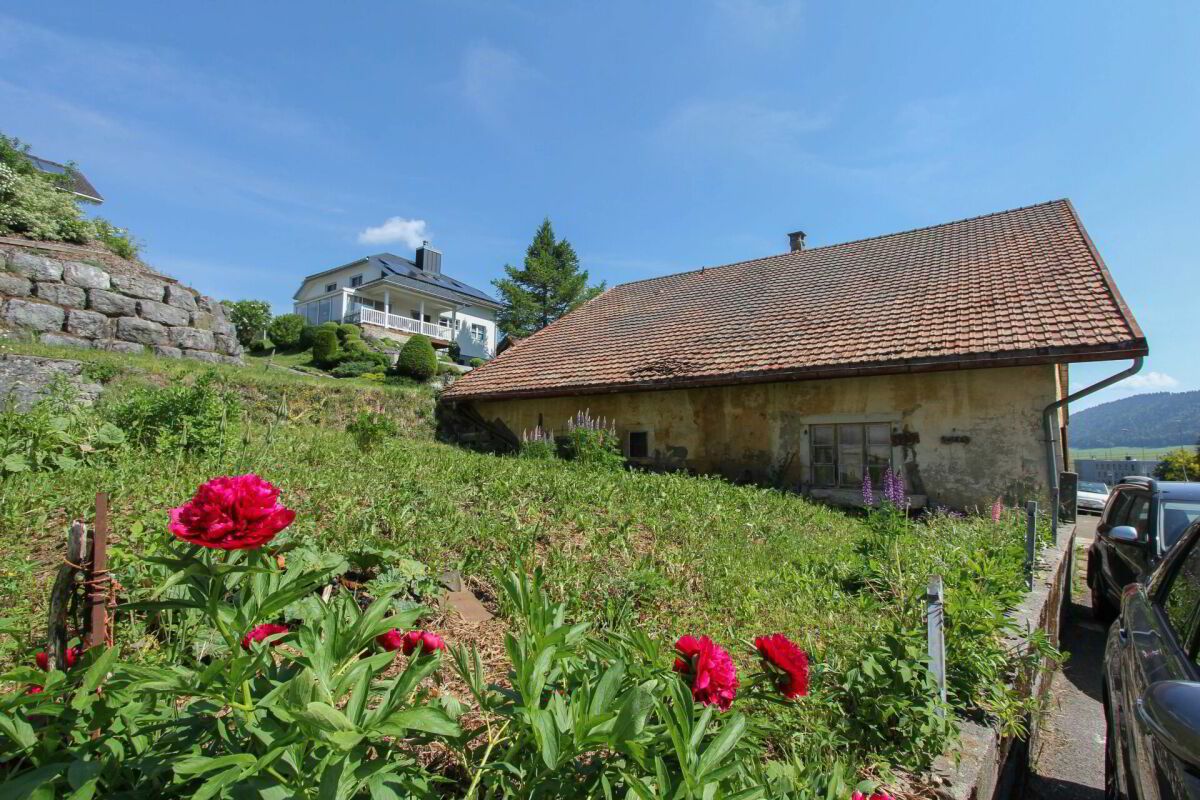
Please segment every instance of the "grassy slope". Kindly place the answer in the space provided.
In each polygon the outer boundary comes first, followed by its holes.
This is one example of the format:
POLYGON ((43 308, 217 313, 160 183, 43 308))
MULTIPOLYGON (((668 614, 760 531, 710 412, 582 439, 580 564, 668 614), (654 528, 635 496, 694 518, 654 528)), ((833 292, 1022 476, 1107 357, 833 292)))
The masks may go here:
MULTIPOLYGON (((135 553, 151 552, 166 538, 166 510, 188 498, 196 485, 214 475, 255 471, 281 486, 285 502, 299 511, 290 533, 341 550, 360 543, 384 542, 439 569, 456 567, 485 580, 519 562, 544 565, 551 588, 570 600, 578 615, 605 623, 629 620, 665 637, 704 632, 731 648, 747 666, 744 643, 762 633, 785 632, 833 669, 842 670, 896 617, 918 626, 925 583, 930 572, 948 573, 987 552, 1008 554, 982 572, 1019 586, 1021 533, 986 521, 942 518, 933 526, 915 526, 913 540, 883 558, 884 580, 870 589, 862 586, 863 551, 871 532, 861 517, 813 504, 798 496, 699 477, 593 470, 572 463, 479 455, 433 441, 428 420, 431 397, 425 388, 381 386, 364 381, 335 381, 264 369, 223 367, 217 371, 246 396, 250 423, 224 453, 202 458, 130 451, 111 465, 57 474, 22 474, 0 483, 0 590, 28 643, 41 630, 41 606, 69 519, 88 515, 96 490, 111 493, 117 573, 135 553), (382 409, 402 420, 405 435, 362 453, 341 428, 356 408, 382 409), (275 422, 286 394, 286 421, 275 422)), ((121 364, 129 371, 113 380, 113 393, 134 382, 183 378, 204 365, 85 352, 83 359, 121 364)), ((792 718, 797 737, 825 729, 824 716, 842 713, 813 700, 806 715, 792 718)), ((11 644, 0 644, 0 663, 12 657, 11 644)))
POLYGON ((1194 449, 1195 444, 1180 444, 1180 445, 1160 447, 1106 447, 1081 449, 1071 448, 1070 452, 1073 459, 1086 459, 1119 460, 1128 457, 1139 460, 1149 460, 1160 459, 1172 451, 1179 449, 1194 449))

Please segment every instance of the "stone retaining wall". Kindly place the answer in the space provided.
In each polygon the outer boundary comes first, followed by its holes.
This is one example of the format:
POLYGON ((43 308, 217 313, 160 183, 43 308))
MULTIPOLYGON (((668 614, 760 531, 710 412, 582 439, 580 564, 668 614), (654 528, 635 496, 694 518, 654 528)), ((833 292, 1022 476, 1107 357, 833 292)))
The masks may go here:
POLYGON ((133 353, 151 352, 159 356, 241 364, 242 349, 220 303, 135 262, 91 259, 82 247, 73 253, 69 247, 39 248, 37 243, 0 239, 0 321, 7 329, 34 334, 45 344, 94 348, 133 353))

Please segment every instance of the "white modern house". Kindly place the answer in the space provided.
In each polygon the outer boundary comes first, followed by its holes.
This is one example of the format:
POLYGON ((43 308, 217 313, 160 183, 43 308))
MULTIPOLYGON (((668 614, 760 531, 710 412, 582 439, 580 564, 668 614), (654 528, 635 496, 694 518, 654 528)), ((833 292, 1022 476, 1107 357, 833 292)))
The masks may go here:
POLYGON ((388 253, 376 254, 305 277, 294 297, 296 313, 306 317, 311 325, 331 321, 359 324, 366 334, 404 341, 417 332, 428 336, 436 348, 445 348, 457 342, 462 362, 474 358, 491 359, 497 346, 496 315, 502 305, 485 293, 444 274, 441 269, 442 253, 425 243, 416 250, 414 260, 388 253))

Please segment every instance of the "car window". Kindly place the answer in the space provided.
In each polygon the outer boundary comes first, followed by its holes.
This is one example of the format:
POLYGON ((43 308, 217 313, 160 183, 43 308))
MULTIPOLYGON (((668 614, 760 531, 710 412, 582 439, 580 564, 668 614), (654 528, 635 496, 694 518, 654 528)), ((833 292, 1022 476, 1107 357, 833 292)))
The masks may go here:
POLYGON ((1133 496, 1132 492, 1128 491, 1117 491, 1110 500, 1109 509, 1109 513, 1106 515, 1105 522, 1109 527, 1113 527, 1124 524, 1127 517, 1127 511, 1133 496))
POLYGON ((1080 482, 1078 486, 1079 490, 1099 494, 1106 494, 1108 490, 1106 486, 1102 483, 1094 482, 1080 482))
POLYGON ((1200 501, 1161 500, 1160 505, 1160 531, 1164 549, 1173 546, 1185 530, 1200 517, 1200 501))
POLYGON ((1200 546, 1196 546, 1197 539, 1193 539, 1193 545, 1178 567, 1165 589, 1162 604, 1168 620, 1180 641, 1185 642, 1189 640, 1190 623, 1194 612, 1200 600, 1200 546))
POLYGON ((1136 529, 1140 538, 1145 538, 1149 531, 1149 515, 1150 501, 1148 496, 1139 494, 1134 497, 1127 514, 1127 519, 1120 524, 1130 525, 1136 529))

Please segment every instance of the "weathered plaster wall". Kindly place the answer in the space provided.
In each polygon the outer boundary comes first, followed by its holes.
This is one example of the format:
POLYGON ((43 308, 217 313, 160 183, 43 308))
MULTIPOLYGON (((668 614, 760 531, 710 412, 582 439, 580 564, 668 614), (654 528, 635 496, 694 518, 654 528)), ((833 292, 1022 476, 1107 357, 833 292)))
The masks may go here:
POLYGON ((653 465, 720 474, 732 479, 778 481, 804 490, 811 479, 808 425, 843 422, 891 422, 894 430, 893 464, 903 466, 911 492, 928 496, 928 502, 962 508, 987 506, 1000 494, 1014 501, 1036 498, 1047 484, 1040 411, 1055 398, 1060 385, 1054 365, 909 374, 586 396, 476 402, 475 407, 486 420, 499 420, 518 434, 539 424, 548 430, 562 429, 567 419, 582 408, 614 421, 623 438, 632 430, 648 430, 653 465))

